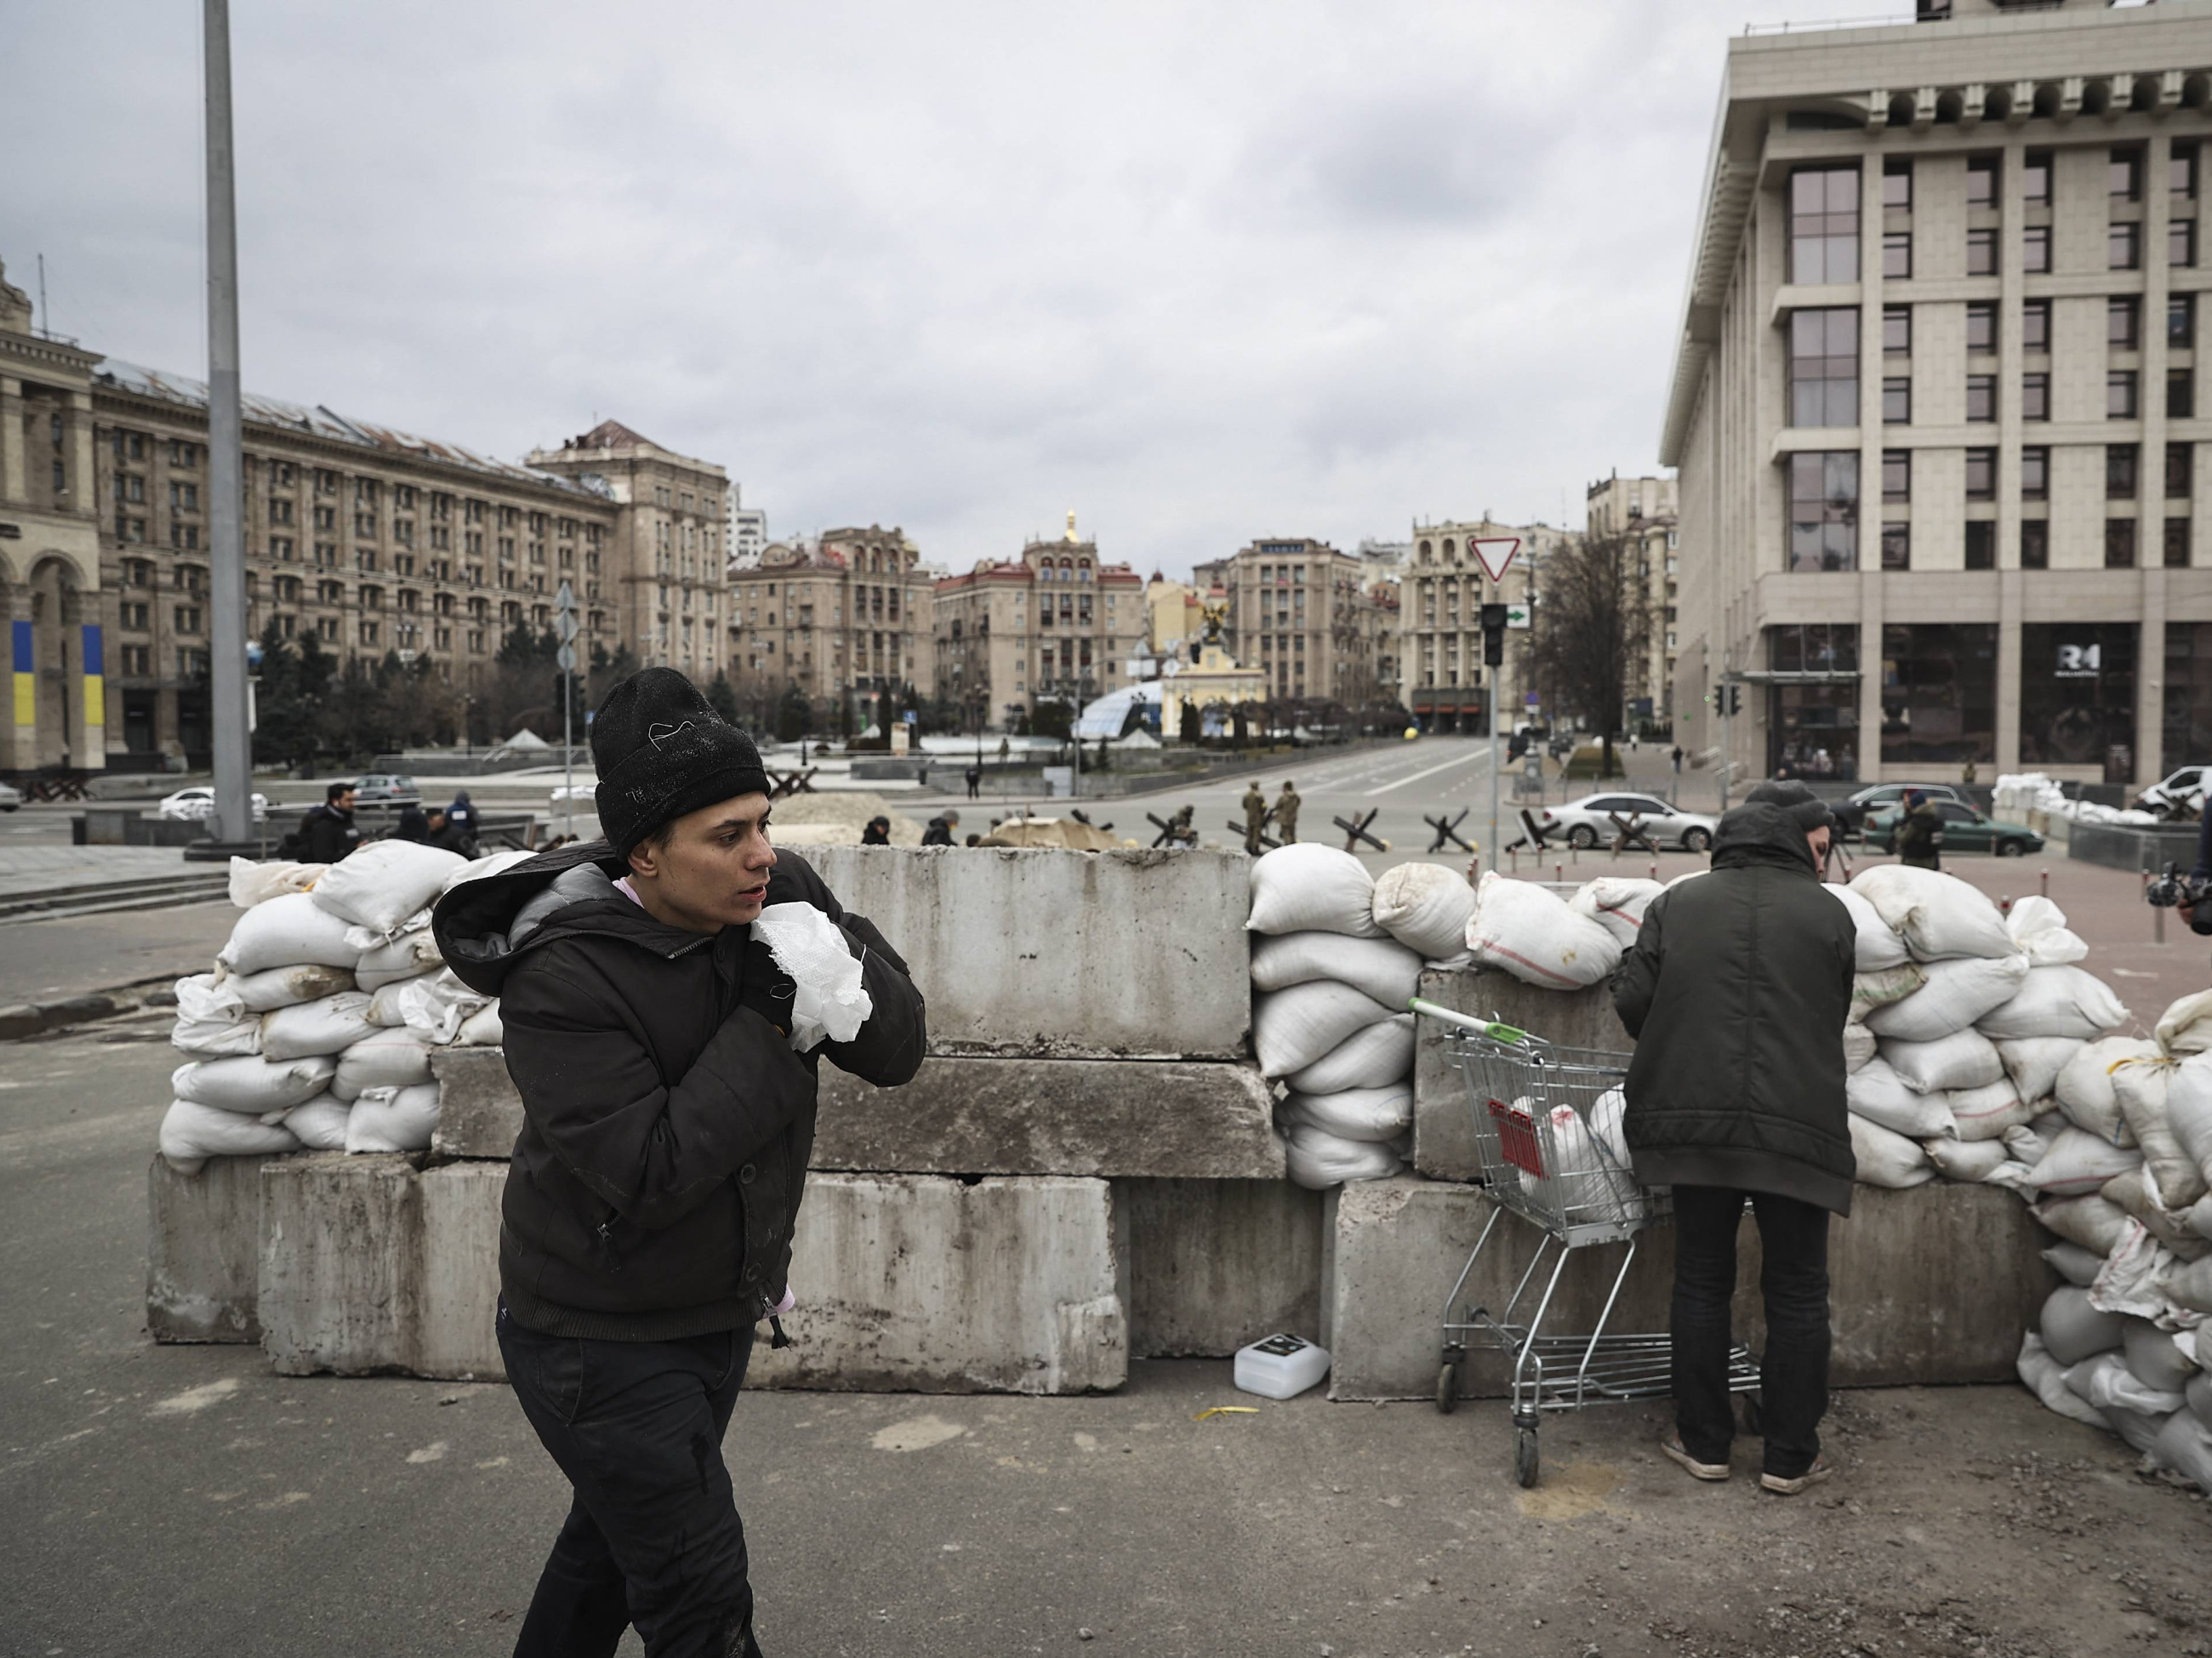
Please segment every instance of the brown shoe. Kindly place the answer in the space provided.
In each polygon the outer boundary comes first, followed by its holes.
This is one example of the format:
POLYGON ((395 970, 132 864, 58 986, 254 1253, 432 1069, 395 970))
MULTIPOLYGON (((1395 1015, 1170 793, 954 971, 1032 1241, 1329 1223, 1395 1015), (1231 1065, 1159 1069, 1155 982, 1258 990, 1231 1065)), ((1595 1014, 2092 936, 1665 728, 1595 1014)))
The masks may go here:
POLYGON ((1817 1456, 1814 1463, 1802 1474, 1794 1478, 1787 1478, 1770 1473, 1763 1473, 1760 1480, 1761 1490, 1778 1495, 1795 1496, 1812 1486, 1826 1481, 1835 1473, 1835 1467, 1823 1453, 1817 1456))
POLYGON ((1659 1448, 1663 1455, 1701 1481, 1717 1482, 1729 1479, 1731 1470, 1727 1463, 1714 1464, 1699 1461, 1692 1456, 1684 1447, 1678 1431, 1668 1431, 1659 1442, 1659 1448))

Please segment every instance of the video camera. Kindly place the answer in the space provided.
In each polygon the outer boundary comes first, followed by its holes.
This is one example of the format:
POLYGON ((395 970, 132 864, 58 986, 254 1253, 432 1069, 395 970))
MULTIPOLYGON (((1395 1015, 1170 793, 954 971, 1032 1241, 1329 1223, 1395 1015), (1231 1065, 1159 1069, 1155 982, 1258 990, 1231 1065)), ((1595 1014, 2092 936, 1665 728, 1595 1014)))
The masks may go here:
POLYGON ((2184 877, 2177 874, 2178 864, 2170 860, 2166 864, 2161 876, 2148 886, 2145 895, 2148 903, 2154 908, 2193 907, 2204 902, 2212 892, 2212 878, 2192 875, 2184 877))

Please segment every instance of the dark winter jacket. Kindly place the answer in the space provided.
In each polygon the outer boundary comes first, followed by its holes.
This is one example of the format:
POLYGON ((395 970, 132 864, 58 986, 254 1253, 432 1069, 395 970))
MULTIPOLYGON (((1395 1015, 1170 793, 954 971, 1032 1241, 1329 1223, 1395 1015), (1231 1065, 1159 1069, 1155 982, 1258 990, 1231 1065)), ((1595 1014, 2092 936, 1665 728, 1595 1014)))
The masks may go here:
POLYGON ((1943 819, 1939 807, 1925 799, 1905 813, 1893 833, 1893 844, 1899 860, 1905 865, 1939 869, 1943 819))
POLYGON ((427 816, 418 805, 408 805, 402 808, 392 833, 392 838, 416 842, 427 842, 432 838, 427 816))
POLYGON ((1626 1082, 1626 1132, 1639 1179, 1648 1184, 1717 1186, 1783 1193, 1848 1214, 1855 1167, 1846 1115, 1843 1032, 1850 1011, 1856 935, 1849 911, 1820 881, 1802 830, 1783 807, 1757 803, 1729 811, 1717 831, 1711 872, 1671 888, 1650 903, 1635 944, 1612 978, 1613 1005, 1638 1045, 1626 1082))
POLYGON ((881 1086, 907 1082, 919 1067, 925 1047, 924 1005, 901 959, 867 920, 845 912, 817 873, 791 851, 778 853, 767 902, 808 902, 838 924, 860 962, 873 1011, 855 1038, 799 1054, 763 1013, 773 964, 744 926, 704 936, 665 925, 611 884, 624 870, 604 840, 574 844, 453 890, 435 907, 432 926, 450 968, 471 987, 500 995, 507 1063, 526 1108, 503 1199, 500 1279, 510 1315, 525 1327, 556 1335, 667 1340, 749 1325, 781 1299, 814 1133, 818 1057, 881 1086))
POLYGON ((312 809, 303 816, 300 830, 301 847, 301 861, 329 864, 339 862, 360 844, 362 837, 352 815, 326 804, 312 809))

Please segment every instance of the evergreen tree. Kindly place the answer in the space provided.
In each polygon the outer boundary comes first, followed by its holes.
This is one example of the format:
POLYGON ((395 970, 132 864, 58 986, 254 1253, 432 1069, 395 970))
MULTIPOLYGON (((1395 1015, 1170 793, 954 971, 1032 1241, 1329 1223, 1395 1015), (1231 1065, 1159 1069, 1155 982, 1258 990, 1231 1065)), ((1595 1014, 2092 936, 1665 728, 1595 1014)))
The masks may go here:
POLYGON ((738 708, 736 692, 725 673, 718 672, 705 690, 706 700, 718 717, 732 725, 738 724, 738 708))

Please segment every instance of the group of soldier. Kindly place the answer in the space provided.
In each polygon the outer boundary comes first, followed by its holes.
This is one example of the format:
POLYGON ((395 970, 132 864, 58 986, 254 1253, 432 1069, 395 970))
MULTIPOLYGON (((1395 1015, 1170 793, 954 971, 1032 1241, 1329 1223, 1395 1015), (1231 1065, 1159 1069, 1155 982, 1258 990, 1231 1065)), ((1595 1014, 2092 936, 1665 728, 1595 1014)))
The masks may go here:
POLYGON ((1302 802, 1291 780, 1285 780, 1275 802, 1270 806, 1256 780, 1249 785, 1243 800, 1245 848, 1250 855, 1259 856, 1263 849, 1263 839, 1281 846, 1297 841, 1297 819, 1302 802))

